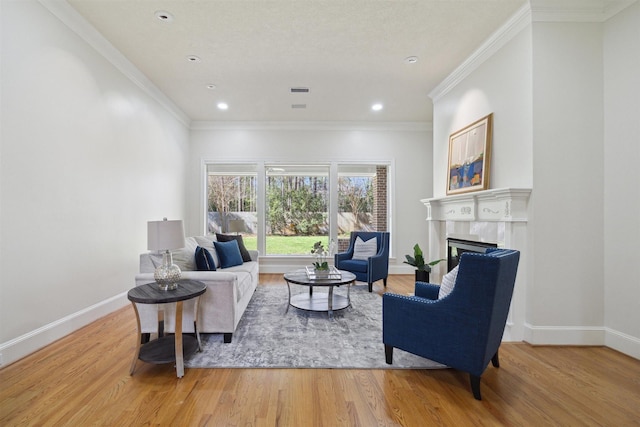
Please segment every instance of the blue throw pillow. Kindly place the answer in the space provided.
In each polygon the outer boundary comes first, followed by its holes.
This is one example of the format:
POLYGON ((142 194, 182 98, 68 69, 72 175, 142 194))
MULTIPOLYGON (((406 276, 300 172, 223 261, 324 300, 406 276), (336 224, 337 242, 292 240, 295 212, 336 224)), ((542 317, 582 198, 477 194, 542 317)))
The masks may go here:
POLYGON ((198 246, 195 251, 195 258, 197 269, 200 271, 215 271, 216 269, 215 263, 212 254, 205 248, 198 246))
POLYGON ((251 256, 244 244, 242 235, 227 235, 219 233, 216 233, 216 237, 218 242, 227 242, 233 240, 237 240, 238 244, 241 255, 244 262, 248 262, 252 261, 251 256))
POLYGON ((215 241, 213 242, 218 256, 220 261, 220 268, 226 268, 243 264, 243 260, 239 248, 238 244, 236 240, 234 240, 227 242, 219 242, 215 241))

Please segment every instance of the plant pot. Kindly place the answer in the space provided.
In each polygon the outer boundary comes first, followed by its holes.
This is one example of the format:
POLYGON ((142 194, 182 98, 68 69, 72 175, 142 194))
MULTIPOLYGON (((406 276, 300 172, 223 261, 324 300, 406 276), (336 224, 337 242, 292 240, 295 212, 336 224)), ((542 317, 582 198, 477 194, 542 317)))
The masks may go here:
POLYGON ((425 270, 415 270, 415 280, 417 281, 429 283, 429 272, 425 270))
POLYGON ((325 279, 329 277, 330 270, 326 269, 321 270, 317 269, 314 269, 315 277, 319 279, 325 279))

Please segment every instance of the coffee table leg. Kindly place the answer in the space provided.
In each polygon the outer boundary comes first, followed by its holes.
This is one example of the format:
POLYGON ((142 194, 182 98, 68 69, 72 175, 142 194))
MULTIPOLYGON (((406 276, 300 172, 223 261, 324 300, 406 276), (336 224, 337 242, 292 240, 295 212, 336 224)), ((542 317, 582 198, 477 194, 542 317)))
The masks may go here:
POLYGON ((328 297, 328 311, 329 317, 332 317, 333 313, 333 292, 334 286, 329 286, 328 297))
POLYGON ((176 370, 178 378, 182 378, 184 375, 183 344, 182 341, 182 322, 183 302, 179 300, 176 304, 175 333, 175 348, 176 370))

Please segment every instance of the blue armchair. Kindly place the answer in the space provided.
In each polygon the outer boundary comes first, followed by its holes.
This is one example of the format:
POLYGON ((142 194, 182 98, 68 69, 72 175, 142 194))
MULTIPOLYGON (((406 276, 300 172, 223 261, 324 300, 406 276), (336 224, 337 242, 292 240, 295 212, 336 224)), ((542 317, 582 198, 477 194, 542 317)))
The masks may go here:
POLYGON ((368 283, 368 291, 372 292, 374 282, 382 279, 385 288, 387 284, 389 257, 389 232, 368 232, 358 231, 356 232, 351 232, 349 247, 346 252, 335 254, 335 267, 340 270, 350 271, 356 275, 356 280, 368 283), (356 237, 360 237, 364 241, 368 241, 374 237, 377 239, 377 250, 375 255, 370 257, 366 260, 353 259, 356 237))
POLYGON ((439 286, 416 281, 415 296, 405 296, 388 293, 383 294, 383 342, 385 346, 386 363, 392 364, 393 347, 424 357, 470 374, 471 389, 475 398, 481 401, 480 378, 490 360, 495 367, 499 367, 498 351, 504 331, 515 282, 520 253, 516 250, 502 249, 488 249, 485 254, 467 252, 461 255, 455 284, 451 294, 438 300, 439 286))

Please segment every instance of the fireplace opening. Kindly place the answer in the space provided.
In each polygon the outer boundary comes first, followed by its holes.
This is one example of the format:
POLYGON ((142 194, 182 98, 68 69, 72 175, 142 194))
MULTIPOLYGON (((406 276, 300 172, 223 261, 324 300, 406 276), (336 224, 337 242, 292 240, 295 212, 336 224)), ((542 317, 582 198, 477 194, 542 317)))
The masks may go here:
POLYGON ((498 247, 497 243, 484 242, 454 238, 447 238, 447 268, 449 272, 458 265, 461 255, 466 252, 486 253, 487 248, 496 248, 498 247))

